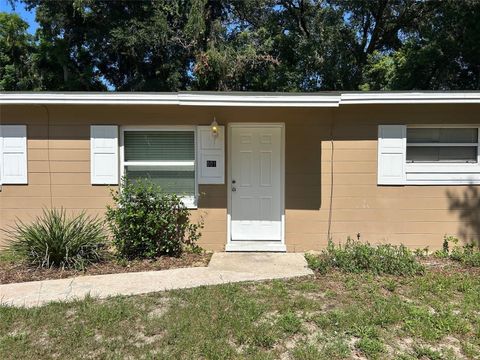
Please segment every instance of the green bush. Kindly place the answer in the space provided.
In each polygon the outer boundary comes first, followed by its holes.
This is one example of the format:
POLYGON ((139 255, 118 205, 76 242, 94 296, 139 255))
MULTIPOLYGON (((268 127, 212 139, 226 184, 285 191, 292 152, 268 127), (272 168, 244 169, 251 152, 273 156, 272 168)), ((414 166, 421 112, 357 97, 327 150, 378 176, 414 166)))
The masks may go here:
POLYGON ((162 191, 159 186, 145 180, 130 182, 123 178, 121 191, 113 191, 112 195, 116 206, 107 206, 106 218, 113 236, 113 241, 119 256, 127 259, 142 258, 154 258, 161 255, 177 256, 187 248, 194 249, 198 248, 196 243, 200 236, 200 230, 203 226, 203 222, 195 223, 190 222, 190 213, 183 203, 180 197, 162 191))
POLYGON ((326 249, 322 251, 320 255, 307 255, 306 259, 312 269, 324 273, 332 268, 337 268, 343 271, 351 273, 368 272, 379 274, 386 274, 407 276, 424 273, 424 268, 416 259, 413 253, 403 245, 395 246, 390 244, 375 246, 348 238, 346 244, 336 246, 330 241, 326 249))
POLYGON ((66 209, 45 209, 42 216, 36 218, 32 223, 25 223, 19 220, 11 227, 4 230, 11 241, 10 249, 15 254, 25 259, 33 265, 41 267, 51 267, 74 268, 83 270, 88 264, 100 261, 106 256, 105 248, 107 239, 102 221, 96 217, 87 216, 84 212, 72 217, 67 216, 66 209))

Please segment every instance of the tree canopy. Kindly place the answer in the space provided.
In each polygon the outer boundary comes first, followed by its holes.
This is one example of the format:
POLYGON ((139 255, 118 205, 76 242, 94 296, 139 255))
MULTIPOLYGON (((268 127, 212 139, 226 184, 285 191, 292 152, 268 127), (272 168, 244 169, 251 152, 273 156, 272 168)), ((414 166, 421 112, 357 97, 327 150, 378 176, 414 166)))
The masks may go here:
POLYGON ((331 90, 421 90, 480 89, 480 0, 445 0, 441 1, 395 0, 86 0, 20 0, 30 9, 35 10, 39 27, 34 37, 27 33, 27 24, 15 14, 0 13, 0 90, 170 91, 189 90, 312 91, 331 90))

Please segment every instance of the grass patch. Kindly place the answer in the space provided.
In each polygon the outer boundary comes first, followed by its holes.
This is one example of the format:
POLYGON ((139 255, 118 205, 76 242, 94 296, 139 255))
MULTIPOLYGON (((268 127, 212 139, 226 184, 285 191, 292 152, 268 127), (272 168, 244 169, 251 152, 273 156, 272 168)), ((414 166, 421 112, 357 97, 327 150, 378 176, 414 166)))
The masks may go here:
POLYGON ((71 303, 54 303, 35 309, 0 307, 0 359, 75 358, 275 359, 279 358, 302 359, 348 359, 356 356, 372 359, 433 359, 478 358, 480 350, 480 278, 475 271, 455 271, 443 268, 426 271, 425 275, 412 277, 335 272, 315 278, 215 286, 140 296, 116 297, 105 300, 87 299, 71 303))
POLYGON ((357 344, 357 348, 366 356, 369 358, 375 359, 379 358, 381 354, 385 352, 385 347, 381 341, 377 339, 368 337, 364 337, 359 340, 357 344))
POLYGON ((23 257, 18 254, 17 254, 9 249, 3 249, 5 250, 0 250, 0 265, 7 264, 20 264, 24 261, 23 257))

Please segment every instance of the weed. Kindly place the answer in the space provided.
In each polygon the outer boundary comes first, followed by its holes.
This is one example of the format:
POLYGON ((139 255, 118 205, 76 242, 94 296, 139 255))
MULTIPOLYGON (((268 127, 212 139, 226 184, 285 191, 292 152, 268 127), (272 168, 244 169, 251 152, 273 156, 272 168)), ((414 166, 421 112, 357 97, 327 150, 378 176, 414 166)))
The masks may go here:
POLYGON ((476 248, 473 244, 467 244, 461 247, 457 245, 459 241, 456 237, 452 236, 445 236, 444 238, 442 251, 436 251, 434 254, 435 257, 442 258, 447 258, 454 261, 459 262, 466 266, 473 267, 480 267, 480 249, 476 248), (450 244, 453 244, 453 247, 450 247, 450 244))
POLYGON ((284 314, 278 319, 278 325, 282 328, 284 332, 288 334, 292 334, 296 333, 300 331, 302 326, 302 322, 300 318, 294 313, 290 311, 289 311, 284 314))
POLYGON ((431 360, 442 360, 443 358, 440 352, 431 349, 431 348, 424 346, 415 346, 414 350, 414 354, 416 358, 420 359, 423 358, 427 358, 431 360))
POLYGON ((311 268, 324 274, 328 269, 337 268, 345 272, 351 273, 370 272, 378 275, 382 274, 386 274, 407 276, 423 274, 425 270, 423 266, 418 263, 412 252, 403 245, 395 246, 390 244, 375 246, 365 243, 354 241, 349 238, 344 246, 340 245, 336 246, 330 241, 327 248, 319 256, 311 255, 306 255, 307 262, 311 268))
POLYGON ((426 247, 422 249, 418 248, 414 250, 414 255, 420 258, 426 258, 429 254, 429 249, 430 248, 426 247))
POLYGON ((307 344, 301 343, 303 344, 297 345, 293 351, 293 358, 297 360, 316 360, 321 358, 321 354, 319 350, 312 344, 307 344))
POLYGON ((383 343, 377 339, 368 337, 363 337, 357 342, 356 347, 360 350, 369 358, 375 359, 379 357, 385 350, 383 343))
POLYGON ((398 285, 397 281, 396 281, 393 279, 387 279, 384 286, 385 289, 391 292, 393 292, 397 289, 398 285))

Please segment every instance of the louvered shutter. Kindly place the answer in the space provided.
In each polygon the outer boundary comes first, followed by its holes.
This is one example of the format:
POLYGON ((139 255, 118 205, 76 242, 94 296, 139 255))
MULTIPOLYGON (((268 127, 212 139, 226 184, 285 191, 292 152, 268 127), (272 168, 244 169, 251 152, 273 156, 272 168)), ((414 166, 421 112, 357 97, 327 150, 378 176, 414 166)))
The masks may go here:
POLYGON ((406 125, 379 125, 378 140, 378 184, 383 185, 404 185, 406 177, 405 169, 406 161, 406 125))
POLYGON ((27 134, 27 129, 26 125, 0 125, 0 153, 1 157, 0 162, 0 183, 5 184, 27 184, 27 134))
POLYGON ((107 184, 111 185, 118 184, 118 175, 119 171, 118 166, 118 127, 114 125, 91 125, 91 184, 107 184))

